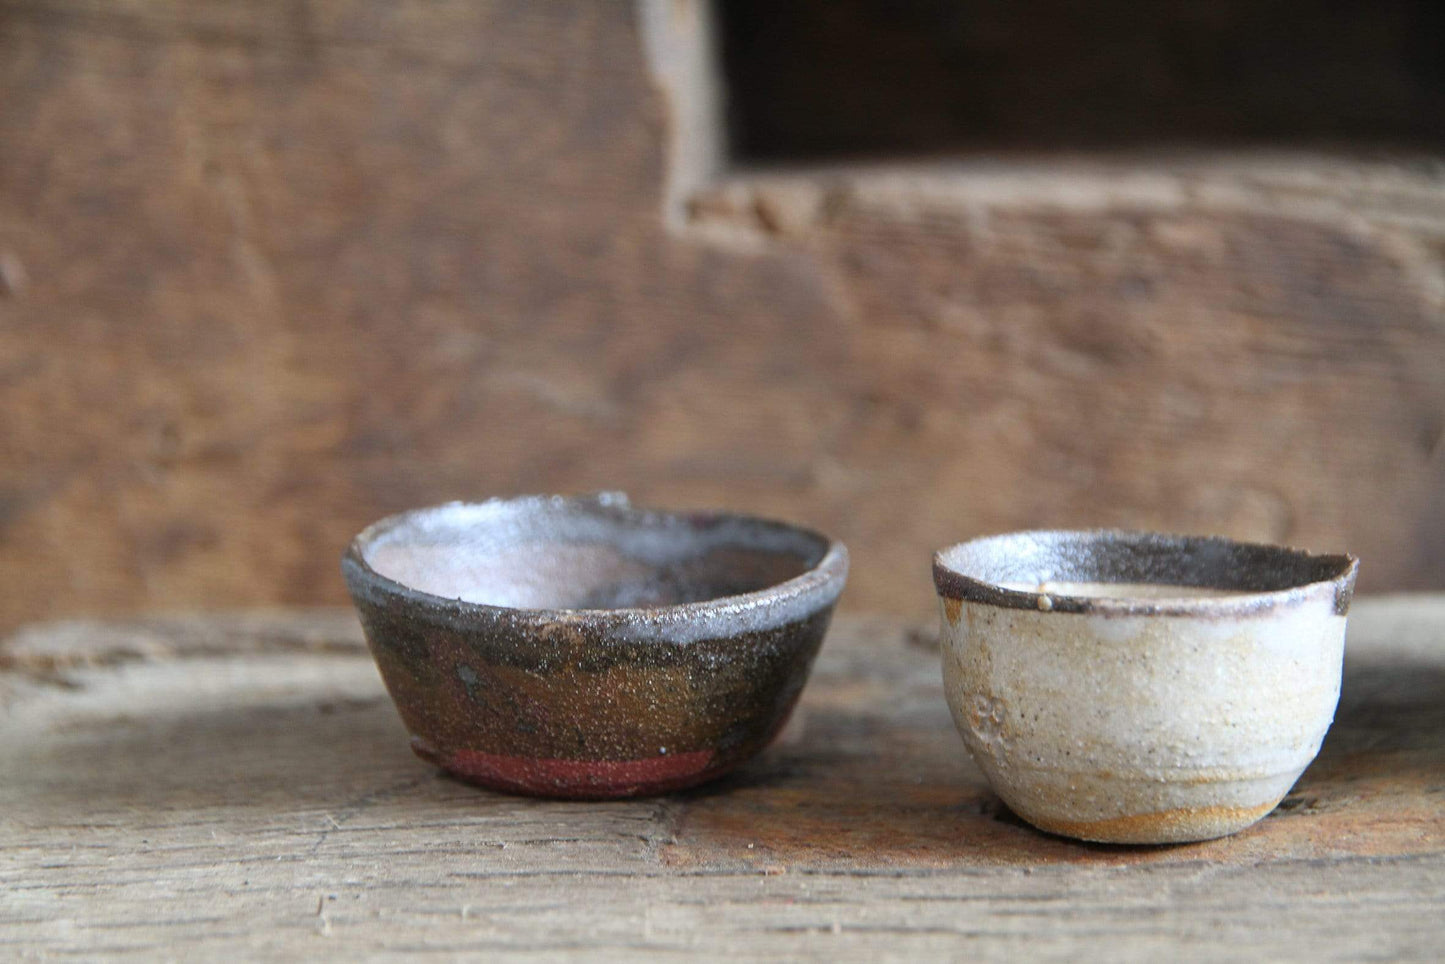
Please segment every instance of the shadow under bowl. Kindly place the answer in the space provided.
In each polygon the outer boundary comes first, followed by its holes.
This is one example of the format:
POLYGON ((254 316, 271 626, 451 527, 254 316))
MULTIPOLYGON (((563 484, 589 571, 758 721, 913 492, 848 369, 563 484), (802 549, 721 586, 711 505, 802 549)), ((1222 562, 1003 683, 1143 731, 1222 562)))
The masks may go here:
POLYGON ((822 641, 848 572, 844 545, 792 525, 725 513, 666 513, 633 509, 620 494, 588 498, 533 496, 437 506, 389 517, 362 531, 345 553, 341 567, 378 667, 419 755, 462 779, 504 791, 565 798, 609 798, 664 792, 714 779, 756 754, 777 734, 794 706, 822 641))
POLYGON ((1087 840, 1118 843, 1186 842, 1226 835, 1253 824, 1276 806, 1317 753, 1338 702, 1346 619, 1358 567, 1355 558, 1212 538, 1111 531, 1051 532, 1000 535, 951 546, 934 556, 934 577, 941 604, 944 693, 969 751, 1005 804, 1040 829, 1087 840))

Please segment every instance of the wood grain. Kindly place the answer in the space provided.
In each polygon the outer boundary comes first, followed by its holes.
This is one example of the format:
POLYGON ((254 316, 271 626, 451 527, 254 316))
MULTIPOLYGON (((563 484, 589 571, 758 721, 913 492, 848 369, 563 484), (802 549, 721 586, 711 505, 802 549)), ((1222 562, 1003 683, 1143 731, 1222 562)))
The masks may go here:
POLYGON ((975 958, 1434 959, 1445 921, 1445 597, 1364 598, 1353 612, 1343 700, 1323 752, 1274 816, 1228 840, 1166 848, 1092 846, 1036 833, 1002 809, 966 756, 943 705, 931 633, 884 616, 843 617, 830 637, 795 721, 776 746, 727 781, 689 793, 636 802, 558 803, 493 795, 446 779, 412 756, 349 613, 307 611, 38 626, 7 641, 0 688, 0 955, 279 959, 324 953, 345 958, 500 953, 633 959, 637 954, 867 959, 964 954, 975 958))
POLYGON ((926 561, 934 547, 981 532, 1042 525, 1119 525, 1213 531, 1359 553, 1365 588, 1445 587, 1445 185, 1437 163, 1288 157, 1266 171, 1220 158, 1099 173, 1088 162, 1003 163, 1001 176, 899 171, 805 173, 792 182, 736 172, 696 190, 682 231, 663 223, 672 95, 652 78, 633 3, 396 3, 389 0, 126 0, 0 0, 0 627, 77 614, 343 602, 335 561, 350 536, 378 516, 418 504, 518 492, 623 489, 645 504, 742 509, 797 519, 846 540, 856 563, 844 606, 921 617, 931 610, 926 561))

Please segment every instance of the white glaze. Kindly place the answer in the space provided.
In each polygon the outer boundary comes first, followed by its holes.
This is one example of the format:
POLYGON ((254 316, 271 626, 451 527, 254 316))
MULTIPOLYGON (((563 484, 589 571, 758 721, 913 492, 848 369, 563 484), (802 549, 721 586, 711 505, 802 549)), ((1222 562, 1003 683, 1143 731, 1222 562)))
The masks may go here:
POLYGON ((751 517, 708 514, 700 516, 633 510, 620 492, 594 497, 527 496, 476 503, 455 502, 387 517, 364 530, 353 543, 354 557, 342 564, 367 569, 372 574, 353 585, 353 592, 375 593, 377 576, 389 583, 388 592, 403 594, 445 618, 546 622, 581 614, 607 622, 615 639, 684 644, 776 629, 831 608, 845 584, 849 562, 846 547, 803 529, 751 517), (784 567, 773 574, 779 581, 748 591, 673 604, 631 606, 614 603, 596 609, 585 600, 591 590, 632 581, 645 585, 654 570, 711 552, 729 550, 774 557, 784 567))
POLYGON ((1036 583, 1017 583, 1003 582, 999 584, 1002 588, 1025 592, 1055 595, 1083 596, 1092 598, 1123 599, 1175 600, 1207 598, 1221 598, 1247 595, 1248 591, 1210 587, 1180 586, 1143 583, 1076 582, 1055 580, 1046 580, 1036 583))
POLYGON ((1092 840, 1159 843, 1204 839, 1234 832, 1260 819, 1279 802, 1317 753, 1338 701, 1346 622, 1325 598, 1314 598, 1243 615, 1130 615, 1038 611, 965 601, 943 600, 943 667, 947 700, 969 750, 997 792, 1016 813, 1044 829, 1092 840))

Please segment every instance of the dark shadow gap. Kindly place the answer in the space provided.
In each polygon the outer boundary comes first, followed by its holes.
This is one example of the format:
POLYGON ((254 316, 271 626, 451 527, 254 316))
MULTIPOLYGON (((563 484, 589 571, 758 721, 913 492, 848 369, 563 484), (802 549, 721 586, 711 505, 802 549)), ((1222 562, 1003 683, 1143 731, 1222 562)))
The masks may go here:
POLYGON ((716 0, 732 160, 743 164, 1023 151, 1128 150, 1143 148, 1303 148, 1349 153, 1445 147, 1445 4, 1422 0, 1118 0, 1089 3, 1047 0, 716 0))

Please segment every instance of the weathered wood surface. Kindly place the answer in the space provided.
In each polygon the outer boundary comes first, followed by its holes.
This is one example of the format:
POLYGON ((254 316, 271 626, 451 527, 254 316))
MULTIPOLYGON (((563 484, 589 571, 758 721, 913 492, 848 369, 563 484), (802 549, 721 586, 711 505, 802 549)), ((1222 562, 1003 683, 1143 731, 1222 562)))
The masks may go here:
POLYGON ((986 789, 948 721, 930 636, 887 618, 843 618, 831 636, 793 725, 763 757, 715 787, 653 800, 592 804, 537 801, 492 794, 446 779, 413 757, 348 613, 309 612, 37 627, 9 641, 0 688, 0 956, 163 956, 182 960, 485 952, 582 953, 632 960, 642 951, 750 957, 1057 959, 1271 958, 1286 959, 1436 958, 1445 939, 1445 596, 1361 599, 1352 618, 1343 702, 1323 753, 1275 815, 1232 839, 1172 848, 1097 847, 1041 835, 1012 818, 986 789))
MULTIPOLYGON (((965 535, 1039 525, 1128 525, 1274 539, 1360 554, 1365 588, 1445 588, 1445 169, 1437 163, 1296 155, 1250 164, 1235 155, 1135 159, 1111 166, 1082 159, 979 159, 766 177, 730 170, 673 198, 689 220, 665 225, 671 132, 706 138, 706 123, 674 125, 686 98, 650 58, 633 2, 321 0, 0 0, 0 632, 35 619, 181 608, 343 603, 335 562, 349 537, 381 514, 435 501, 522 491, 628 489, 638 502, 736 508, 792 517, 841 537, 855 550, 851 605, 902 614, 927 611, 927 554, 965 535)), ((666 22, 699 23, 704 0, 647 0, 666 22)))

